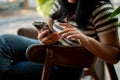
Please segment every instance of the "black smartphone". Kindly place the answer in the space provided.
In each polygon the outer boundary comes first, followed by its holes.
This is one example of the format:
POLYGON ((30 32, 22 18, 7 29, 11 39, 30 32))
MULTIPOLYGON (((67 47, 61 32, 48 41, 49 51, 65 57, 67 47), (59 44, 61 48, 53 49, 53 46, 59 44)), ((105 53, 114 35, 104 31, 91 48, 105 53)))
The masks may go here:
POLYGON ((36 21, 32 23, 33 26, 42 31, 46 30, 47 28, 49 30, 49 34, 54 32, 53 29, 52 29, 44 22, 36 22, 36 21))

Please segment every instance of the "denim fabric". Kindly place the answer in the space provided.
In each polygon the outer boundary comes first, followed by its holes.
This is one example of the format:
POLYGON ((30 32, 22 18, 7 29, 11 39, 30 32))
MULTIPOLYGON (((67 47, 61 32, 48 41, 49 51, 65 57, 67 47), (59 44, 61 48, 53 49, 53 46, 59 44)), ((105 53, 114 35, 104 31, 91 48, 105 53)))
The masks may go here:
MULTIPOLYGON (((28 62, 25 56, 25 52, 28 46, 32 45, 33 44, 40 44, 38 40, 28 38, 20 36, 13 35, 9 34, 4 34, 6 35, 1 35, 0 38, 0 71, 4 71, 6 70, 8 71, 5 76, 5 80, 34 80, 32 79, 36 80, 40 80, 41 76, 42 70, 43 65, 41 64, 29 61, 28 62)), ((52 66, 51 73, 51 77, 50 77, 51 79, 49 80, 79 80, 82 73, 82 69, 77 69, 65 67, 57 66, 52 66)))
MULTIPOLYGON (((41 75, 43 66, 43 64, 41 64, 33 62, 27 61, 22 61, 24 62, 20 62, 14 65, 10 70, 11 71, 8 71, 6 75, 4 80, 39 80, 41 79, 41 75)), ((51 67, 51 69, 50 80, 80 80, 81 75, 82 73, 82 69, 68 68, 70 67, 55 66, 55 65, 51 67)))
MULTIPOLYGON (((4 78, 4 80, 40 80, 41 78, 42 72, 43 64, 41 64, 29 61, 24 61, 20 62, 14 65, 7 73, 4 78)), ((57 69, 55 66, 53 68, 52 66, 51 72, 52 70, 51 76, 51 80, 55 80, 56 76, 55 73, 57 69)))
POLYGON ((22 60, 26 60, 25 53, 26 50, 29 45, 33 44, 37 44, 40 43, 36 40, 31 39, 24 37, 14 35, 8 34, 4 34, 6 35, 1 35, 0 38, 0 70, 8 70, 11 68, 11 64, 12 60, 14 64, 15 63, 22 60))

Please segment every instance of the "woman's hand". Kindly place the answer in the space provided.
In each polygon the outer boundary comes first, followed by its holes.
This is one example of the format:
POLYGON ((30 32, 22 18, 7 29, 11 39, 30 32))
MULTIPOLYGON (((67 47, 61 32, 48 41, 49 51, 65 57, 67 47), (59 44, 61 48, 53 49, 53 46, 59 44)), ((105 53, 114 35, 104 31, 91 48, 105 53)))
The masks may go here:
POLYGON ((80 30, 67 23, 59 23, 59 25, 65 28, 63 31, 59 32, 59 35, 61 35, 61 38, 66 38, 72 40, 72 39, 77 40, 81 45, 80 38, 81 36, 85 36, 80 30))
POLYGON ((73 38, 77 39, 78 42, 88 50, 96 56, 104 60, 105 61, 109 62, 109 63, 113 64, 117 63, 120 59, 120 48, 118 34, 117 30, 115 31, 113 31, 103 35, 100 35, 98 36, 100 41, 98 41, 95 39, 88 36, 85 36, 81 31, 76 28, 72 27, 70 24, 64 23, 60 23, 60 26, 62 26, 66 29, 62 31, 58 34, 61 35, 62 35, 64 39, 65 38, 71 39, 73 38))
POLYGON ((37 36, 39 41, 41 41, 39 42, 45 45, 50 45, 58 41, 59 39, 59 37, 57 33, 53 33, 48 35, 49 31, 47 30, 42 31, 38 30, 37 29, 38 35, 39 36, 37 36))
MULTIPOLYGON (((58 41, 59 40, 59 36, 58 36, 57 32, 51 33, 53 34, 48 34, 49 32, 49 30, 45 30, 43 31, 37 30, 38 34, 38 36, 37 37, 40 42, 41 43, 45 45, 50 45, 58 41)), ((52 28, 53 24, 53 19, 49 17, 46 22, 49 27, 52 28)))

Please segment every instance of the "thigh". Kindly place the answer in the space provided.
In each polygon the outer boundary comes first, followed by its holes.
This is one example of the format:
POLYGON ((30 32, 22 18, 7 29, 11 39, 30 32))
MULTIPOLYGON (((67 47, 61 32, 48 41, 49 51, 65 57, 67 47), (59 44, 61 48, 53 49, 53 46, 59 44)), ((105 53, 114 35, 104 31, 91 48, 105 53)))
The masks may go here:
POLYGON ((29 45, 33 44, 37 44, 40 43, 36 40, 20 36, 8 34, 4 34, 6 35, 1 35, 0 38, 0 70, 9 70, 9 69, 11 66, 11 60, 14 64, 15 63, 19 61, 26 60, 25 53, 26 50, 29 45))
MULTIPOLYGON (((16 63, 6 74, 5 76, 5 80, 41 80, 42 71, 43 65, 43 64, 33 62, 29 61, 24 61, 22 62, 16 63)), ((51 78, 50 76, 51 79, 49 80, 55 80, 55 76, 56 78, 55 74, 57 69, 56 66, 52 66, 51 71, 51 78)))
MULTIPOLYGON (((38 63, 29 61, 24 61, 16 63, 13 67, 12 65, 12 67, 6 74, 4 77, 4 80, 41 80, 42 71, 43 67, 43 64, 38 63)), ((78 69, 66 67, 56 66, 55 65, 51 67, 50 80, 80 80, 81 75, 82 73, 82 69, 78 69)))
POLYGON ((8 54, 15 57, 16 55, 16 57, 19 56, 19 57, 22 56, 26 55, 24 54, 28 46, 32 44, 38 44, 39 42, 37 40, 28 38, 26 37, 13 35, 7 34, 0 36, 1 43, 0 47, 1 45, 3 49, 4 47, 4 50, 7 50, 3 53, 6 54, 8 54))
POLYGON ((5 80, 40 80, 40 78, 42 71, 41 73, 42 69, 42 64, 40 64, 28 61, 22 61, 24 62, 19 62, 12 66, 10 70, 7 72, 5 76, 5 80))

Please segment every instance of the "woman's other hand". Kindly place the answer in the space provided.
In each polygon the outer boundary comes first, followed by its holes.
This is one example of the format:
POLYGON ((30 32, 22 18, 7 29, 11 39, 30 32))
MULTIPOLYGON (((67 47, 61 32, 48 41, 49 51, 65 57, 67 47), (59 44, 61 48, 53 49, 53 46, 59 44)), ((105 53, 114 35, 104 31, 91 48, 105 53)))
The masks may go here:
POLYGON ((101 35, 98 36, 100 41, 98 41, 95 39, 85 35, 79 30, 76 28, 75 28, 69 24, 65 23, 60 23, 60 26, 63 26, 65 29, 58 34, 63 36, 63 38, 73 39, 72 38, 78 39, 77 40, 78 42, 88 50, 94 54, 96 56, 104 60, 105 61, 109 62, 109 63, 113 64, 117 63, 120 59, 120 49, 118 37, 117 35, 118 35, 117 31, 113 31, 107 34, 101 35))
POLYGON ((46 30, 42 31, 38 30, 37 29, 38 35, 37 37, 40 42, 41 43, 45 45, 50 45, 58 41, 59 39, 59 37, 57 33, 56 32, 48 35, 49 31, 50 30, 46 30))
POLYGON ((72 40, 72 39, 77 40, 81 45, 80 38, 81 36, 85 36, 80 30, 71 25, 67 23, 59 23, 60 26, 65 28, 64 29, 64 30, 60 32, 59 31, 59 36, 60 34, 61 38, 66 38, 72 40))

